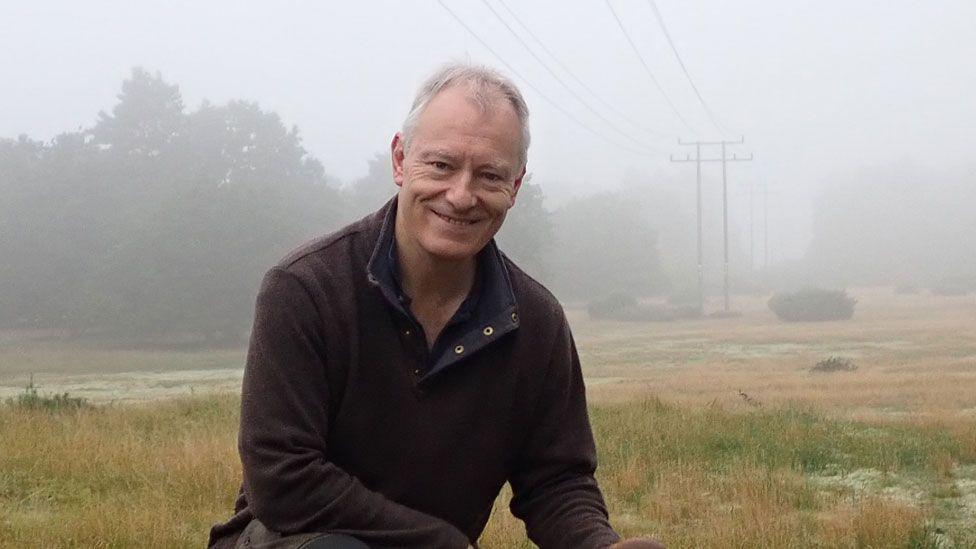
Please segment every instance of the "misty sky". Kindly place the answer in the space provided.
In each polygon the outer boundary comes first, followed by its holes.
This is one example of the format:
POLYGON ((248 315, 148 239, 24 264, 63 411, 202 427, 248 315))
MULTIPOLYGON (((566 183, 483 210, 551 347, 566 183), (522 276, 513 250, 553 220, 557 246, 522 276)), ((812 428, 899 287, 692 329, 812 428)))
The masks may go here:
MULTIPOLYGON (((367 159, 386 149, 423 77, 447 59, 471 59, 512 73, 434 0, 342 2, 4 2, 0 8, 0 138, 26 134, 39 140, 95 123, 98 110, 109 110, 132 66, 144 67, 179 85, 188 108, 195 109, 204 98, 219 103, 232 99, 252 100, 300 128, 306 148, 324 163, 327 172, 347 182, 365 173, 367 159)), ((800 254, 809 234, 809 200, 821 184, 872 166, 891 164, 920 168, 975 166, 970 153, 976 132, 976 3, 969 0, 917 1, 800 1, 744 0, 740 2, 656 0, 672 37, 701 93, 732 138, 744 133, 747 145, 728 150, 756 156, 755 162, 730 165, 734 219, 743 222, 745 182, 765 182, 779 190, 773 198, 780 256, 800 254)), ((623 121, 578 87, 577 92, 621 130, 646 144, 646 153, 627 152, 579 127, 517 77, 532 110, 529 168, 553 204, 592 190, 619 187, 626 174, 643 173, 650 180, 674 179, 679 193, 693 193, 694 165, 669 163, 668 155, 694 152, 674 140, 723 137, 710 122, 678 66, 646 0, 612 0, 612 4, 668 96, 691 129, 681 123, 643 69, 603 1, 505 2, 528 27, 596 93, 628 116, 623 121), (635 124, 667 137, 654 137, 635 124)), ((624 140, 564 90, 494 16, 482 0, 445 0, 450 8, 536 89, 598 133, 624 140)), ((487 0, 532 47, 537 46, 496 0, 487 0)), ((718 193, 719 165, 706 166, 707 192, 718 193)), ((538 53, 558 72, 558 66, 537 47, 538 53)))

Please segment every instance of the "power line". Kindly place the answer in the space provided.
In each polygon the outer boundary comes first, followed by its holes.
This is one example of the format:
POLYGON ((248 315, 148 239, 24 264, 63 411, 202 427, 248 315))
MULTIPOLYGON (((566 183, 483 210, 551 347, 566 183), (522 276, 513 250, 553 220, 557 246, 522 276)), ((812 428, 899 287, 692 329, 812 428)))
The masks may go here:
POLYGON ((668 96, 651 70, 649 66, 631 38, 611 4, 608 0, 604 0, 611 13, 632 49, 640 61, 646 73, 654 84, 673 112, 686 128, 693 133, 698 133, 685 119, 668 96))
POLYGON ((504 0, 498 0, 498 2, 508 13, 555 63, 574 80, 577 84, 606 108, 617 116, 626 123, 637 129, 657 137, 665 138, 670 137, 666 134, 637 123, 629 116, 618 109, 611 103, 603 98, 593 90, 580 78, 573 72, 567 64, 561 61, 530 28, 527 24, 522 21, 519 17, 507 4, 504 0))
POLYGON ((540 63, 547 72, 567 91, 578 101, 591 112, 621 136, 631 141, 641 147, 647 147, 644 143, 620 129, 611 121, 595 109, 582 97, 562 80, 557 73, 552 70, 547 63, 534 52, 525 41, 501 16, 491 5, 487 0, 481 0, 482 2, 535 60, 540 63))
POLYGON ((590 127, 576 117, 569 111, 558 104, 543 93, 527 79, 523 76, 502 57, 476 33, 453 11, 441 0, 437 0, 438 4, 474 38, 507 68, 513 74, 521 80, 531 89, 554 108, 580 127, 594 135, 620 148, 636 154, 644 155, 653 151, 640 150, 619 142, 590 127))
POLYGON ((723 223, 724 257, 724 310, 727 314, 730 310, 729 269, 728 205, 727 171, 726 166, 727 162, 753 161, 752 154, 747 158, 734 155, 730 158, 726 155, 726 145, 744 144, 744 136, 737 141, 730 141, 724 140, 713 142, 696 141, 692 142, 684 142, 679 139, 678 144, 687 146, 692 145, 696 147, 696 156, 692 160, 689 155, 684 159, 677 159, 672 155, 671 162, 695 162, 697 166, 699 241, 699 282, 700 302, 703 302, 703 284, 701 250, 701 162, 722 162, 723 223), (721 145, 721 158, 701 158, 701 149, 702 145, 721 145))
POLYGON ((678 52, 655 1, 656 0, 647 0, 668 43, 679 65, 696 95, 700 103, 714 126, 722 133, 728 133, 722 125, 718 123, 713 112, 706 103, 702 95, 699 91, 678 52))

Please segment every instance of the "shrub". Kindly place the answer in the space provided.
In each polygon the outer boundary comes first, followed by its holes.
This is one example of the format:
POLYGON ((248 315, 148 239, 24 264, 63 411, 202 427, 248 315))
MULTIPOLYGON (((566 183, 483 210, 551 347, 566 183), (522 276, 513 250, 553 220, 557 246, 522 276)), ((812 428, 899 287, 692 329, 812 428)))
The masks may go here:
POLYGON ((39 393, 38 388, 33 381, 33 375, 23 393, 7 400, 8 404, 15 407, 37 410, 59 411, 68 410, 75 410, 91 406, 87 399, 80 397, 71 397, 67 392, 51 395, 46 395, 39 393))
POLYGON ((587 308, 590 318, 632 321, 672 321, 687 318, 693 318, 701 316, 697 306, 682 306, 678 307, 641 304, 635 297, 625 294, 615 293, 603 299, 590 302, 587 308))
POLYGON ((588 305, 587 310, 589 315, 594 318, 612 318, 624 311, 638 307, 638 302, 636 298, 628 294, 614 293, 602 299, 591 301, 588 305))
POLYGON ((848 359, 832 356, 818 362, 811 368, 811 372, 821 373, 843 371, 854 371, 858 368, 848 359))
POLYGON ((848 296, 845 290, 805 289, 792 293, 784 292, 775 294, 768 302, 768 306, 781 320, 790 321, 822 321, 848 319, 852 317, 857 299, 848 296))

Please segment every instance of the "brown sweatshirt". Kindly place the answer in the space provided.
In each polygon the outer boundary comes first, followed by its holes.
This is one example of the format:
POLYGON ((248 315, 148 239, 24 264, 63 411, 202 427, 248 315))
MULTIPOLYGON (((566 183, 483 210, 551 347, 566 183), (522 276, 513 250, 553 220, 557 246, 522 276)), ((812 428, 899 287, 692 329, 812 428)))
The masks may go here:
POLYGON ((211 530, 210 546, 230 547, 252 517, 280 533, 329 532, 351 535, 374 547, 466 547, 481 535, 500 487, 508 480, 513 488, 512 512, 525 522, 529 537, 542 548, 604 548, 619 539, 608 523, 606 508, 595 480, 596 454, 588 419, 579 361, 563 311, 553 295, 499 253, 492 243, 478 256, 483 288, 474 315, 449 335, 444 357, 431 359, 411 319, 396 302, 378 264, 392 237, 396 199, 375 214, 296 250, 268 272, 259 293, 244 378, 239 445, 244 478, 234 517, 211 530))

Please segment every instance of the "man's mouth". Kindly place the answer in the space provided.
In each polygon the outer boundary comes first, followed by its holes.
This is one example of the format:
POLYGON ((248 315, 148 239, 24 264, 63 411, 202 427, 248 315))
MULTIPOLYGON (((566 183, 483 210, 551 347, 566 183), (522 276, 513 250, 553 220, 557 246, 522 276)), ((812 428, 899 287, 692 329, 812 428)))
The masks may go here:
POLYGON ((453 225, 462 226, 467 226, 472 225, 479 220, 457 218, 445 215, 433 210, 432 210, 435 215, 441 219, 453 225))

